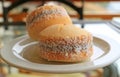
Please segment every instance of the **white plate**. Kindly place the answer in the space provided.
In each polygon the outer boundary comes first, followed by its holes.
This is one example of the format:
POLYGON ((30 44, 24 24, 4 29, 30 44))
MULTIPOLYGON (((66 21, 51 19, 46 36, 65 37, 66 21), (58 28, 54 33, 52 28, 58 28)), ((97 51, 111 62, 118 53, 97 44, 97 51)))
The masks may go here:
POLYGON ((93 45, 94 47, 94 53, 89 61, 76 63, 64 63, 52 62, 46 61, 40 58, 39 55, 40 53, 38 51, 39 47, 38 46, 38 42, 36 42, 32 40, 26 35, 15 39, 6 45, 1 49, 1 57, 9 64, 16 67, 25 69, 37 72, 57 73, 72 73, 86 71, 96 69, 102 67, 104 67, 110 64, 116 60, 120 57, 120 47, 119 49, 120 43, 119 45, 116 41, 105 36, 98 35, 94 35, 93 45))

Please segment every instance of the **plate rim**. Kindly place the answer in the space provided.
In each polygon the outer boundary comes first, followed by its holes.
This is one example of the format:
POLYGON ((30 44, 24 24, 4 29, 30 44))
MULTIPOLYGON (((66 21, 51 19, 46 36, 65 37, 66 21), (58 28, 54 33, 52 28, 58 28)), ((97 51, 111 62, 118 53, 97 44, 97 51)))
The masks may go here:
POLYGON ((105 41, 110 44, 111 49, 108 54, 104 56, 101 58, 97 59, 93 61, 88 61, 89 65, 90 63, 92 64, 85 67, 81 69, 80 66, 81 65, 77 65, 80 63, 75 64, 65 65, 58 65, 61 66, 61 68, 56 67, 57 68, 56 69, 52 69, 54 67, 55 68, 56 65, 52 66, 54 65, 41 64, 39 64, 27 61, 27 62, 22 60, 14 55, 14 54, 6 50, 12 49, 10 48, 13 47, 14 44, 18 41, 20 41, 20 39, 24 39, 24 38, 26 39, 30 37, 28 35, 24 35, 17 38, 13 40, 8 44, 2 48, 1 49, 0 54, 2 59, 9 64, 15 67, 24 69, 37 72, 41 72, 52 73, 73 73, 82 72, 90 70, 93 70, 99 68, 104 67, 112 63, 117 60, 120 56, 120 52, 118 50, 120 49, 119 46, 120 44, 116 41, 112 39, 111 38, 104 35, 94 34, 93 35, 93 36, 101 39, 105 41), (70 67, 75 68, 74 69, 70 69, 66 70, 68 69, 65 70, 64 68, 67 68, 70 67), (110 58, 111 54, 114 55, 116 56, 111 57, 113 58, 110 58), (105 61, 103 61, 107 58, 109 58, 109 60, 105 61), (46 67, 51 68, 51 69, 47 69, 43 68, 46 67), (40 68, 37 68, 41 65, 41 66, 45 66, 40 68), (113 53, 113 51, 115 51, 118 53, 113 53), (33 65, 34 65, 33 67, 29 67, 29 66, 33 65), (5 53, 9 53, 10 54, 5 54, 5 53), (104 60, 101 62, 99 61, 104 60), (19 64, 24 63, 21 65, 19 64), (18 62, 15 62, 16 60, 18 62), (116 47, 118 48, 113 48, 116 47), (73 67, 78 67, 76 68, 73 67), (14 59, 15 61, 13 61, 14 59), (8 57, 10 58, 7 58, 8 57), (30 65, 27 65, 28 64, 30 65), (95 65, 92 65, 93 64, 95 65))

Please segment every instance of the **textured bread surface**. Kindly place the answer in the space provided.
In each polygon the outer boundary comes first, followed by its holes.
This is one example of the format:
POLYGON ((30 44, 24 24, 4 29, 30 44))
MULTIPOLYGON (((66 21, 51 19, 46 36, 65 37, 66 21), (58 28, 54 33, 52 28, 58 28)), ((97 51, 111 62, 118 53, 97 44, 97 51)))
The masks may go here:
POLYGON ((50 51, 48 52, 44 50, 40 50, 40 55, 42 58, 47 60, 50 61, 64 62, 80 62, 89 60, 93 53, 93 48, 92 47, 88 49, 88 52, 84 51, 84 50, 80 52, 75 53, 77 52, 58 52, 50 51))

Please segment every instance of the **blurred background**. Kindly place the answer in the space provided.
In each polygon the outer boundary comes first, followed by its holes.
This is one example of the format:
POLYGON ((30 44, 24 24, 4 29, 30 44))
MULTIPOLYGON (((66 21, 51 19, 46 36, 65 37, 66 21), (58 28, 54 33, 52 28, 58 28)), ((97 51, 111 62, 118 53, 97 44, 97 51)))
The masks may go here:
MULTIPOLYGON (((75 22, 81 22, 85 21, 90 22, 101 22, 110 21, 117 17, 118 19, 120 16, 120 0, 0 0, 0 48, 1 48, 7 43, 15 38, 26 34, 26 26, 25 28, 26 15, 32 11, 36 8, 45 4, 47 4, 54 5, 52 4, 63 6, 67 11, 74 23, 75 22)), ((0 58, 0 77, 62 77, 100 77, 110 77, 110 76, 105 74, 105 72, 104 68, 102 68, 90 71, 78 73, 70 74, 53 74, 37 73, 26 70, 16 68, 11 66, 7 64, 2 60, 0 58)), ((84 26, 80 26, 83 27, 84 29, 84 26)), ((115 77, 117 76, 112 76, 115 77)))

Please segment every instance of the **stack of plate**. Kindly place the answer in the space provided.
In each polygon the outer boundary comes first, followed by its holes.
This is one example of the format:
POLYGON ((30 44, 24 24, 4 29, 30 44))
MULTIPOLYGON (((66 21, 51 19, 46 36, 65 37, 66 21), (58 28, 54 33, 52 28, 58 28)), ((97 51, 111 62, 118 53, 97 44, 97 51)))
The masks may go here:
POLYGON ((119 17, 115 17, 115 19, 114 17, 110 23, 112 26, 112 28, 118 32, 120 32, 120 18, 119 17))

